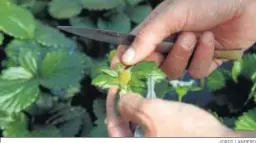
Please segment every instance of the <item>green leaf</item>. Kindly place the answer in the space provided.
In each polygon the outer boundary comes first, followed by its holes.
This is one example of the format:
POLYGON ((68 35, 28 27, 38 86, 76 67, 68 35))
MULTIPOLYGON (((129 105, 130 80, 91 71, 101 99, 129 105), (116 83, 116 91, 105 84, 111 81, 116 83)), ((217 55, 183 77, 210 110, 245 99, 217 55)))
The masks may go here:
POLYGON ((165 94, 168 93, 169 90, 170 92, 171 88, 169 85, 169 83, 164 80, 159 83, 156 83, 155 85, 155 89, 156 95, 158 98, 163 99, 165 94))
POLYGON ((72 40, 68 38, 62 33, 56 29, 52 27, 42 23, 41 24, 38 20, 37 25, 37 26, 35 34, 35 40, 39 43, 45 46, 50 47, 72 49, 76 49, 77 46, 75 42, 72 40))
POLYGON ((145 0, 126 0, 128 4, 132 5, 136 5, 145 0))
POLYGON ((51 16, 57 19, 67 19, 73 17, 77 15, 81 12, 83 7, 82 6, 80 2, 80 0, 52 0, 49 4, 49 6, 48 11, 51 16))
POLYGON ((226 81, 225 75, 222 70, 218 69, 220 70, 216 70, 211 73, 208 77, 208 81, 207 83, 208 87, 211 91, 215 91, 224 87, 225 87, 226 81))
POLYGON ((57 89, 66 88, 70 87, 74 85, 77 85, 83 77, 84 71, 83 66, 83 62, 80 55, 75 52, 70 53, 66 51, 62 51, 60 50, 58 51, 54 51, 47 53, 47 54, 43 61, 41 66, 40 67, 40 74, 41 80, 40 78, 40 83, 44 86, 51 89, 57 89))
POLYGON ((242 69, 241 64, 242 63, 235 61, 237 62, 234 62, 232 69, 232 77, 234 81, 237 81, 237 79, 242 69))
POLYGON ((0 111, 0 128, 1 128, 5 127, 8 123, 13 121, 13 119, 10 114, 7 113, 3 111, 0 111))
POLYGON ((10 113, 15 112, 19 112, 24 109, 28 107, 33 103, 35 102, 38 97, 39 93, 38 82, 37 80, 23 80, 19 79, 21 80, 0 80, 0 105, 1 105, 0 109, 10 113))
POLYGON ((107 89, 112 87, 114 86, 118 86, 119 84, 118 79, 105 74, 101 74, 97 76, 93 79, 92 84, 93 85, 99 87, 103 89, 107 89))
POLYGON ((147 90, 147 86, 145 81, 139 80, 137 77, 133 76, 132 75, 131 81, 129 83, 129 88, 130 88, 132 92, 137 93, 141 95, 145 95, 147 90))
POLYGON ((83 123, 83 115, 87 113, 86 112, 83 108, 79 107, 74 107, 64 104, 59 104, 52 109, 50 113, 51 116, 50 117, 46 122, 52 125, 56 125, 58 128, 62 136, 67 137, 72 137, 76 135, 80 130, 81 126, 83 123))
POLYGON ((165 80, 166 75, 161 71, 161 68, 160 70, 155 62, 141 62, 137 64, 131 68, 132 74, 137 77, 135 78, 141 79, 145 79, 149 76, 152 76, 156 82, 156 83, 161 82, 164 78, 165 80))
POLYGON ((199 86, 197 86, 194 80, 187 81, 173 80, 169 82, 175 90, 178 96, 178 101, 182 101, 182 98, 190 91, 196 91, 201 90, 203 89, 199 86))
POLYGON ((54 103, 53 99, 54 100, 52 96, 49 94, 41 92, 40 95, 40 97, 38 99, 35 104, 41 109, 44 110, 48 110, 53 107, 54 103))
POLYGON ((4 34, 0 32, 0 45, 2 45, 4 41, 4 34))
POLYGON ((55 126, 50 125, 46 125, 41 127, 40 126, 35 128, 32 132, 31 131, 29 136, 32 137, 62 137, 59 131, 55 126))
POLYGON ((130 32, 131 28, 131 22, 129 18, 126 14, 122 13, 114 13, 116 14, 111 14, 113 15, 108 16, 103 19, 102 18, 98 19, 97 26, 98 28, 106 30, 111 30, 119 32, 126 33, 130 32))
POLYGON ((236 79, 238 75, 243 75, 241 76, 247 77, 253 80, 254 76, 256 72, 256 67, 254 66, 256 61, 256 54, 249 54, 247 55, 246 55, 241 59, 240 60, 235 62, 232 70, 232 74, 234 79, 236 80, 236 79))
POLYGON ((82 124, 81 134, 78 136, 83 137, 87 137, 89 133, 92 129, 93 127, 93 123, 91 119, 89 114, 86 112, 85 113, 83 116, 83 126, 82 124))
POLYGON ((11 0, 12 3, 13 1, 13 3, 18 5, 24 8, 29 8, 34 6, 36 1, 37 0, 11 0))
POLYGON ((238 119, 235 117, 223 117, 223 124, 230 128, 233 128, 236 120, 238 119))
POLYGON ((249 111, 244 113, 243 115, 238 118, 239 119, 235 122, 235 126, 234 129, 238 131, 256 131, 256 108, 254 108, 250 110, 249 111))
POLYGON ((26 79, 32 79, 33 77, 33 75, 28 71, 22 67, 11 67, 7 69, 2 71, 2 75, 1 78, 5 80, 11 80, 26 79))
POLYGON ((67 121, 59 125, 58 128, 59 129, 62 136, 65 137, 73 137, 78 133, 83 122, 82 118, 74 118, 74 119, 67 121))
POLYGON ((35 5, 34 3, 33 7, 29 7, 29 9, 34 15, 39 14, 41 13, 39 12, 41 12, 48 6, 48 2, 43 0, 36 0, 35 5))
POLYGON ((108 75, 112 77, 116 77, 114 78, 118 77, 118 73, 110 68, 106 67, 101 67, 99 70, 100 73, 103 73, 108 75))
POLYGON ((96 28, 96 26, 92 20, 88 17, 72 17, 71 19, 70 17, 70 21, 69 19, 71 25, 73 26, 85 28, 96 28))
POLYGON ((20 51, 19 56, 19 64, 25 69, 31 73, 31 74, 36 76, 38 71, 38 63, 41 57, 41 49, 32 48, 34 49, 32 49, 24 48, 20 51))
POLYGON ((114 8, 118 6, 123 3, 123 0, 81 0, 82 3, 84 8, 91 10, 105 10, 114 8))
POLYGON ((8 125, 3 128, 4 131, 3 134, 4 137, 25 137, 29 136, 29 132, 27 128, 28 126, 28 122, 27 118, 24 114, 20 113, 18 114, 14 114, 13 117, 13 121, 8 124, 8 125))
POLYGON ((20 7, 6 0, 1 0, 0 3, 1 6, 0 11, 0 30, 1 30, 7 34, 16 38, 26 39, 30 39, 34 37, 35 29, 35 20, 33 16, 27 9, 23 8, 20 7))
POLYGON ((152 10, 152 8, 148 5, 144 5, 140 6, 130 7, 130 8, 126 10, 126 12, 130 19, 137 24, 141 23, 150 13, 152 10))
POLYGON ((14 62, 17 66, 21 66, 20 65, 19 57, 20 58, 27 55, 22 55, 25 54, 32 54, 29 52, 32 52, 33 57, 37 55, 39 55, 37 54, 42 52, 40 52, 42 48, 37 42, 30 40, 22 40, 14 39, 8 44, 5 50, 6 53, 8 58, 14 62), (24 51, 21 55, 22 48, 24 51), (27 52, 29 53, 26 53, 27 52), (33 55, 34 54, 36 55, 33 55))

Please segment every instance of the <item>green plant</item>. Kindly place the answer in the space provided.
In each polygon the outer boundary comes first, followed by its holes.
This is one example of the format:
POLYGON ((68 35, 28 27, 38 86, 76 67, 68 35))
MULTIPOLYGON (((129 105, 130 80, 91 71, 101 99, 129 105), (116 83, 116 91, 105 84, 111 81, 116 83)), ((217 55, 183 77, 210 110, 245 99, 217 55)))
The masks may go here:
MULTIPOLYGON (((154 62, 142 62, 130 67, 125 67, 119 64, 114 68, 110 68, 110 61, 114 54, 113 47, 114 45, 96 42, 92 40, 84 39, 61 32, 55 26, 64 25, 105 29, 128 33, 151 12, 152 7, 144 0, 41 0, 0 0, 0 59, 1 63, 0 86, 0 125, 2 136, 11 137, 103 137, 108 135, 105 124, 105 96, 108 88, 115 86, 119 86, 119 93, 133 92, 145 96, 149 91, 154 92, 158 98, 164 99, 168 95, 174 95, 177 101, 186 102, 185 98, 189 93, 200 91, 205 88, 203 83, 197 85, 196 80, 186 81, 182 79, 171 81, 167 80, 166 76, 154 62), (148 76, 153 80, 154 85, 148 86, 148 76)), ((256 61, 255 54, 245 55, 243 59, 235 61, 232 71, 219 69, 211 74, 206 81, 211 93, 215 95, 216 99, 212 100, 214 106, 204 108, 213 112, 225 125, 237 130, 255 130, 255 107, 256 97, 255 93, 256 83, 256 69, 253 65, 256 61), (234 101, 229 95, 243 97, 243 100, 234 101), (222 113, 217 109, 227 109, 227 113, 222 113)))

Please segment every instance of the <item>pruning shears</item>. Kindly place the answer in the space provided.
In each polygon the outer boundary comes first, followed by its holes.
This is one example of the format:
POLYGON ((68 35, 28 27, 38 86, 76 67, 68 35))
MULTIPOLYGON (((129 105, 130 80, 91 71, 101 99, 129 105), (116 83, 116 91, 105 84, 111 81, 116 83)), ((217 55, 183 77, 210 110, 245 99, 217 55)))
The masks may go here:
MULTIPOLYGON (((98 41, 103 42, 120 45, 125 45, 129 46, 133 41, 136 37, 136 35, 131 34, 123 33, 107 30, 98 29, 86 28, 82 28, 70 26, 59 26, 58 28, 69 33, 86 38, 98 41)), ((242 55, 242 51, 240 50, 215 50, 214 53, 214 57, 212 58, 230 60, 235 60, 239 59, 242 55)), ((176 41, 179 34, 178 33, 174 34, 170 37, 164 40, 163 45, 162 47, 160 44, 161 49, 158 51, 164 54, 168 52, 172 46, 176 41), (164 46, 164 45, 168 45, 169 46, 164 46)), ((146 98, 157 98, 154 91, 154 81, 149 77, 147 84, 149 89, 146 98)), ((135 131, 134 133, 134 137, 142 137, 143 135, 143 131, 142 131, 140 126, 137 126, 135 131)))

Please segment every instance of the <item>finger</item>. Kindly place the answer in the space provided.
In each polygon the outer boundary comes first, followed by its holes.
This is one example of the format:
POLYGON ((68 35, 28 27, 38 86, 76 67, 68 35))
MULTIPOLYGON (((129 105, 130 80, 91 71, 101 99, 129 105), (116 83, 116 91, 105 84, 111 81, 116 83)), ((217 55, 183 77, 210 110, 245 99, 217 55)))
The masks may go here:
POLYGON ((128 122, 123 121, 119 119, 115 113, 115 106, 114 101, 116 94, 118 90, 118 88, 111 88, 108 93, 106 106, 107 120, 107 127, 109 136, 114 137, 128 137, 132 136, 132 133, 130 129, 129 130, 129 126, 128 122))
POLYGON ((139 95, 138 95, 131 93, 129 94, 121 95, 120 102, 119 100, 118 107, 119 111, 121 116, 123 120, 130 121, 142 127, 144 132, 145 132, 145 136, 155 136, 156 134, 155 125, 154 127, 153 121, 152 121, 150 116, 148 116, 146 112, 146 115, 144 111, 145 107, 145 103, 146 99, 145 99, 139 95))
POLYGON ((126 47, 127 46, 121 45, 120 45, 117 50, 115 54, 112 59, 111 63, 111 67, 113 68, 117 65, 115 64, 121 63, 122 65, 122 63, 121 59, 120 61, 121 57, 125 51, 126 47))
POLYGON ((196 46, 197 38, 196 40, 196 35, 190 32, 186 32, 182 33, 175 44, 173 48, 169 53, 162 65, 161 67, 163 71, 167 74, 168 78, 173 79, 179 78, 183 73, 185 70, 191 55, 192 55, 194 47, 196 46))
MULTIPOLYGON (((161 65, 164 59, 164 55, 158 52, 154 52, 145 59, 143 60, 146 61, 151 61, 155 62, 158 66, 161 65)), ((111 65, 112 68, 115 67, 116 64, 121 63, 123 62, 119 60, 121 59, 120 58, 124 52, 125 51, 125 47, 121 46, 120 47, 117 51, 115 55, 112 60, 111 65)))
POLYGON ((210 66, 209 70, 209 74, 212 72, 216 69, 223 64, 224 61, 222 60, 217 59, 213 59, 213 60, 210 66))
MULTIPOLYGON (((164 8, 165 7, 167 6, 167 1, 165 1, 160 4, 147 16, 143 22, 142 22, 130 33, 135 34, 136 34, 146 23, 150 21, 155 17, 159 15, 164 8)), ((125 51, 128 47, 128 46, 123 45, 119 45, 117 49, 117 53, 114 56, 112 60, 111 65, 113 67, 118 63, 122 63, 122 60, 120 60, 125 51)))
POLYGON ((172 34, 181 30, 185 22, 186 18, 182 9, 171 9, 169 5, 168 8, 169 9, 165 8, 162 12, 162 13, 155 17, 151 20, 144 24, 144 26, 137 33, 136 37, 134 41, 131 45, 126 51, 122 57, 122 61, 127 65, 132 65, 140 61, 150 55, 157 47, 157 46, 161 44, 163 40, 172 34), (176 13, 180 13, 179 17, 176 13))
POLYGON ((194 78, 202 78, 208 75, 209 74, 209 70, 213 59, 215 43, 214 36, 212 32, 204 32, 201 36, 197 46, 188 71, 190 75, 194 78))
POLYGON ((111 88, 108 93, 108 95, 106 101, 107 101, 106 104, 106 109, 107 121, 107 125, 108 127, 112 127, 116 126, 117 116, 115 115, 114 102, 115 97, 118 90, 118 88, 111 88))
POLYGON ((160 66, 164 60, 165 56, 164 58, 164 55, 160 54, 162 53, 155 52, 153 53, 143 61, 151 61, 155 62, 158 66, 160 66))

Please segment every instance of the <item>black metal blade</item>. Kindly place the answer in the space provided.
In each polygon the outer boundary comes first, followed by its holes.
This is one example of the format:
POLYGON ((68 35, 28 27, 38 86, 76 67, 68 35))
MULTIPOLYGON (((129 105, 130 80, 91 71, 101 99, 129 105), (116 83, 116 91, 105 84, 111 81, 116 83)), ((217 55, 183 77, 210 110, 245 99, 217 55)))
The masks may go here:
MULTIPOLYGON (((130 45, 136 37, 135 35, 122 33, 117 32, 113 31, 103 30, 99 29, 83 28, 76 27, 70 26, 58 26, 58 28, 65 31, 82 37, 87 38, 98 41, 110 43, 120 45, 118 44, 125 45, 130 45)), ((165 42, 175 42, 177 38, 176 34, 165 40, 165 42)))

